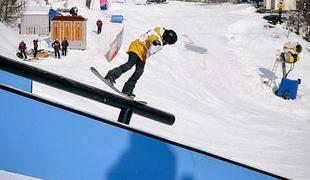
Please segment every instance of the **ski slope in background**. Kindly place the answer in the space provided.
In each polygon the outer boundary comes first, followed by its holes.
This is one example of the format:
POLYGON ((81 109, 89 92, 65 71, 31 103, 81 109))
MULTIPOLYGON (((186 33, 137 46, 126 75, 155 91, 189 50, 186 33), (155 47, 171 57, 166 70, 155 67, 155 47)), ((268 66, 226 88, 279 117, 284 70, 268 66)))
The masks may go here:
POLYGON ((19 174, 9 172, 1 170, 0 171, 0 179, 3 180, 40 180, 40 179, 27 176, 26 176, 19 174))
MULTIPOLYGON (((271 90, 262 83, 262 79, 268 77, 275 59, 277 49, 282 49, 283 44, 288 41, 298 41, 304 47, 309 47, 309 43, 304 41, 300 37, 288 32, 279 25, 274 28, 265 28, 266 22, 263 18, 264 14, 255 14, 255 8, 250 5, 218 4, 185 3, 172 1, 168 4, 158 5, 138 5, 130 1, 124 4, 112 3, 109 11, 103 12, 95 10, 80 9, 78 13, 87 18, 87 51, 69 50, 68 55, 59 60, 51 57, 43 61, 24 62, 105 90, 112 91, 90 72, 89 67, 94 66, 104 74, 110 69, 127 61, 126 51, 130 42, 149 29, 159 25, 175 30, 178 34, 179 40, 174 46, 165 47, 162 51, 148 59, 143 76, 138 82, 135 91, 137 98, 147 101, 150 105, 174 114, 177 120, 173 126, 166 126, 139 116, 133 116, 130 126, 177 142, 282 176, 292 179, 310 179, 310 153, 310 76, 310 53, 305 48, 301 54, 301 60, 297 62, 294 71, 289 74, 290 79, 301 79, 303 83, 299 87, 298 96, 295 101, 286 101, 274 95, 271 90), (108 21, 111 14, 122 14, 125 18, 124 24, 125 28, 122 48, 116 58, 109 64, 103 56, 108 49, 107 42, 111 42, 121 28, 121 24, 113 24, 108 21), (103 33, 97 36, 95 22, 100 18, 104 20, 103 33)), ((116 119, 119 110, 94 102, 36 83, 34 87, 34 92, 41 95, 109 119, 116 119)), ((9 28, 0 23, 0 40, 7 43, 0 43, 0 54, 19 60, 15 56, 18 43, 22 38, 31 47, 34 36, 26 35, 17 35, 18 30, 9 28)), ((121 88, 133 71, 130 71, 117 80, 116 87, 121 88)), ((277 78, 278 84, 282 74, 278 67, 277 78)), ((48 45, 41 41, 41 46, 46 49, 48 45)))

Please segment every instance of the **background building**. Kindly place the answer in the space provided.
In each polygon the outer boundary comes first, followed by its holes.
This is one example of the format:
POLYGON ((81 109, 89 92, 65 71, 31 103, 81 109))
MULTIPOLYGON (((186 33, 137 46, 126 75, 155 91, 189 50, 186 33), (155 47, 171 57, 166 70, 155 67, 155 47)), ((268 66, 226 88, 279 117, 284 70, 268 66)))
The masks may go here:
POLYGON ((88 20, 81 16, 56 16, 51 19, 51 44, 54 40, 58 39, 59 40, 63 40, 65 37, 68 40, 70 49, 86 49, 87 44, 86 39, 86 21, 88 20))
MULTIPOLYGON (((283 10, 296 10, 296 0, 283 0, 284 6, 283 10)), ((264 4, 267 10, 268 9, 272 9, 276 10, 278 9, 277 4, 278 4, 280 0, 265 0, 264 3, 264 4)))
POLYGON ((48 20, 49 9, 45 7, 35 6, 28 6, 23 14, 23 16, 21 22, 20 30, 21 34, 31 34, 44 35, 48 35, 49 31, 49 18, 48 20))

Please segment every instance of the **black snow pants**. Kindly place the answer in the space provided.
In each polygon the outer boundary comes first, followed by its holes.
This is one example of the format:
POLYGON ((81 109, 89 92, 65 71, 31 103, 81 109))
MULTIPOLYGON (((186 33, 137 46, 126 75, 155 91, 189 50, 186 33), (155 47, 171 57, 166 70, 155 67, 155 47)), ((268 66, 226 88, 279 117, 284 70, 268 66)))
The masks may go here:
POLYGON ((140 78, 144 71, 145 62, 141 61, 139 57, 136 53, 132 52, 129 52, 129 54, 128 61, 120 66, 115 68, 110 71, 109 70, 109 75, 115 80, 121 76, 122 74, 131 69, 134 65, 136 66, 135 69, 134 73, 132 75, 124 85, 122 91, 122 92, 126 93, 130 92, 132 93, 134 89, 138 79, 140 78))
POLYGON ((20 52, 23 57, 23 58, 27 59, 27 56, 25 50, 20 50, 20 52))
POLYGON ((58 48, 57 50, 55 49, 54 48, 55 52, 55 58, 59 58, 60 60, 60 53, 58 48))
POLYGON ((65 56, 67 55, 67 48, 62 48, 62 55, 65 56))
POLYGON ((100 28, 98 25, 97 34, 100 34, 102 30, 102 29, 101 25, 100 28))

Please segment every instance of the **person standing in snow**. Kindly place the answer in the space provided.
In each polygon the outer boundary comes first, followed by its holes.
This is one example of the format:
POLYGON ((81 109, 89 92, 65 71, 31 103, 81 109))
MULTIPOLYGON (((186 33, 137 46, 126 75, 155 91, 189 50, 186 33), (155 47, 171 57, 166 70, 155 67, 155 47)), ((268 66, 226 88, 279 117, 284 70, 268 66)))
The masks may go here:
POLYGON ((33 42, 34 54, 33 52, 34 57, 35 59, 38 51, 38 39, 34 39, 33 42))
POLYGON ((256 4, 256 8, 259 8, 259 0, 255 0, 256 4))
POLYGON ((138 80, 144 72, 144 68, 147 58, 161 50, 167 44, 171 45, 176 43, 177 39, 177 34, 172 30, 165 29, 164 27, 156 27, 153 29, 148 31, 137 39, 132 42, 129 47, 127 53, 129 56, 127 62, 109 71, 105 77, 112 85, 117 82, 114 81, 121 76, 121 75, 129 70, 135 65, 135 70, 132 75, 124 85, 121 92, 131 97, 135 97, 133 91, 138 80))
POLYGON ((54 47, 55 54, 55 58, 57 58, 57 56, 60 60, 60 52, 59 52, 61 48, 61 47, 60 43, 58 39, 56 39, 52 44, 53 49, 54 47))
POLYGON ((21 41, 19 45, 20 54, 26 59, 27 59, 26 51, 27 47, 24 41, 21 41))
POLYGON ((76 6, 72 7, 69 11, 69 13, 73 16, 77 16, 78 10, 76 6))
POLYGON ((65 37, 61 44, 62 50, 62 55, 65 56, 67 55, 67 49, 69 45, 68 41, 67 41, 66 37, 65 37))
POLYGON ((102 22, 99 18, 96 23, 97 27, 97 34, 100 34, 101 32, 103 23, 102 22))
POLYGON ((279 17, 278 15, 279 19, 279 22, 282 23, 282 12, 284 11, 282 11, 284 7, 284 3, 283 0, 280 0, 277 5, 279 13, 279 17))

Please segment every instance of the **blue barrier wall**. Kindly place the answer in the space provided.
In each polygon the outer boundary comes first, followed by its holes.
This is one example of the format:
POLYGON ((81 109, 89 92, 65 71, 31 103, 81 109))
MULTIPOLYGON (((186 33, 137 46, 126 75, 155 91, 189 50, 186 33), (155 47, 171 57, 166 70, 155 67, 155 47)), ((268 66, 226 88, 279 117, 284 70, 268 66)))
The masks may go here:
MULTIPOLYGON (((2 90, 0 90, 0 169, 31 176, 47 180, 132 180, 178 180, 233 179, 259 180, 264 179, 275 179, 275 178, 204 155, 142 135, 97 121, 91 119, 71 112, 42 103, 2 90)), ((0 70, 0 82, 12 85, 27 91, 31 89, 31 81, 5 73, 0 70)))

